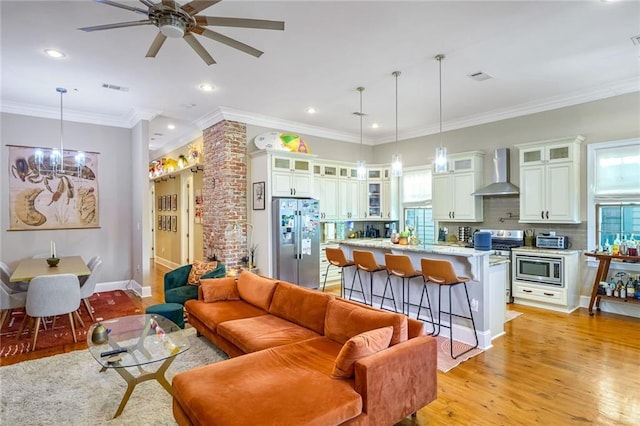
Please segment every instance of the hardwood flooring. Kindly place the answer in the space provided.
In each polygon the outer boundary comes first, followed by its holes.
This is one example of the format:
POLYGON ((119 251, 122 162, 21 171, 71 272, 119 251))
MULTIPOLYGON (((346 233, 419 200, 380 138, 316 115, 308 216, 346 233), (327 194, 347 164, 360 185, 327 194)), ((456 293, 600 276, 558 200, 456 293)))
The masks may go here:
MULTIPOLYGON (((513 304, 508 308, 524 313, 505 325, 506 334, 494 340, 492 348, 460 365, 447 373, 438 373, 438 399, 419 411, 416 418, 406 418, 397 426, 466 425, 482 426, 487 425, 640 425, 640 319, 599 312, 593 317, 589 316, 586 309, 581 309, 569 315, 513 304)), ((159 265, 152 268, 152 296, 144 299, 137 298, 143 307, 163 301, 162 286, 164 273, 167 269, 159 265)), ((328 287, 326 291, 339 295, 339 287, 328 287)), ((62 352, 76 350, 69 344, 62 352)))

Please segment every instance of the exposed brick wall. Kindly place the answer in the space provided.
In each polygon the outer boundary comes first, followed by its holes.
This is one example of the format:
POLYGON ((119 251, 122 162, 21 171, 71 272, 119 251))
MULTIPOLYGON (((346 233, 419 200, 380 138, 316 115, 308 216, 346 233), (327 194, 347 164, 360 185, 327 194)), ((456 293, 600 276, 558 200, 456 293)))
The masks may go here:
POLYGON ((204 142, 203 146, 204 162, 203 192, 204 206, 203 216, 204 250, 203 257, 207 257, 207 248, 213 244, 217 258, 229 268, 241 264, 241 258, 246 255, 247 207, 247 161, 246 124, 232 121, 221 121, 203 131, 204 142), (228 232, 232 230, 237 232, 228 232))

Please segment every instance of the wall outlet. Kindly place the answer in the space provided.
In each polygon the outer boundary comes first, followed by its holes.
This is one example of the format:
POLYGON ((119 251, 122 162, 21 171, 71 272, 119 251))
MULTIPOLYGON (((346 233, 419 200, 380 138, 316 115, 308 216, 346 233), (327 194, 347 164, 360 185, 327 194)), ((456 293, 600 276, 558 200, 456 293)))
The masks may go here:
POLYGON ((478 312, 479 306, 479 301, 476 299, 472 299, 471 302, 471 310, 475 312, 478 312))

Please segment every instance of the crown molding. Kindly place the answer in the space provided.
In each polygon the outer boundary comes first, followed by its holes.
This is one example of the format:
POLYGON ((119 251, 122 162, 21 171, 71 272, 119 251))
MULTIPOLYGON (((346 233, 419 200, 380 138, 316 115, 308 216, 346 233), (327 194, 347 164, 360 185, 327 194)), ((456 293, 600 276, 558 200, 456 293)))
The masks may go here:
MULTIPOLYGON (((132 108, 125 116, 119 116, 103 114, 98 114, 64 108, 64 121, 75 122, 108 126, 126 128, 133 128, 140 120, 153 120, 156 116, 160 114, 160 111, 137 109, 132 108)), ((43 118, 56 119, 60 119, 60 109, 56 107, 49 107, 31 104, 18 103, 7 101, 3 101, 0 105, 0 111, 4 113, 9 113, 43 118)))
MULTIPOLYGON (((221 106, 213 112, 202 117, 196 121, 196 125, 203 129, 207 128, 223 120, 235 121, 247 124, 295 133, 319 137, 346 142, 360 143, 360 136, 351 133, 339 131, 331 129, 273 117, 239 110, 221 106)), ((374 145, 374 139, 368 138, 363 138, 362 143, 368 145, 374 145)))

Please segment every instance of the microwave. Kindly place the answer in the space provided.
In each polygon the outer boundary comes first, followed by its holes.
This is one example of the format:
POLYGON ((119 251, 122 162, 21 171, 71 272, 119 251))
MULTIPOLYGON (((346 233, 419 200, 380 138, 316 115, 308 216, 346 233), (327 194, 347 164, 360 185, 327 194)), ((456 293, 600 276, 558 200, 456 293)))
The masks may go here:
POLYGON ((564 270, 564 257, 543 256, 514 253, 515 277, 516 280, 538 284, 560 287, 565 287, 564 270))
POLYGON ((536 238, 536 247, 540 248, 555 249, 567 249, 569 246, 569 238, 565 236, 547 235, 537 235, 536 238))

